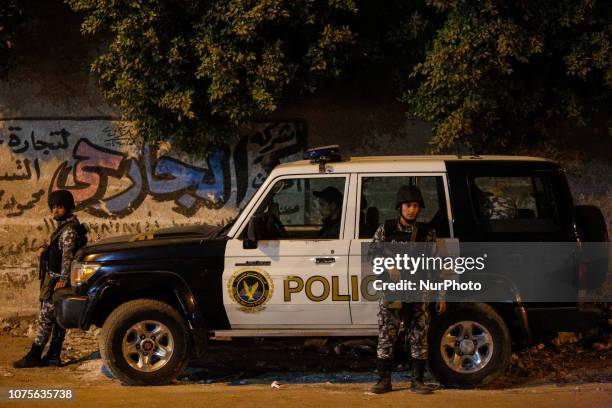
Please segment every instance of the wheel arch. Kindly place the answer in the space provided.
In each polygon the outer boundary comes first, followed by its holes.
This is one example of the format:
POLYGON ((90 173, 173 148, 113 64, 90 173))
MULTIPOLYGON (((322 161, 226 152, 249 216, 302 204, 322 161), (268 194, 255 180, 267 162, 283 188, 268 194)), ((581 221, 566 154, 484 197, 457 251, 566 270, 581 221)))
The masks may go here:
POLYGON ((194 296, 184 279, 179 275, 173 272, 159 271, 142 271, 116 274, 95 289, 94 293, 89 294, 95 298, 84 317, 85 321, 83 327, 91 325, 102 327, 109 316, 118 306, 130 301, 140 299, 151 299, 163 302, 174 308, 182 315, 189 327, 195 356, 199 356, 203 353, 207 339, 207 328, 203 317, 197 307, 194 296))
POLYGON ((486 303, 490 306, 498 313, 507 326, 510 332, 512 342, 513 350, 525 350, 532 344, 532 338, 529 326, 526 310, 521 302, 516 302, 512 303, 508 302, 503 303, 486 303))

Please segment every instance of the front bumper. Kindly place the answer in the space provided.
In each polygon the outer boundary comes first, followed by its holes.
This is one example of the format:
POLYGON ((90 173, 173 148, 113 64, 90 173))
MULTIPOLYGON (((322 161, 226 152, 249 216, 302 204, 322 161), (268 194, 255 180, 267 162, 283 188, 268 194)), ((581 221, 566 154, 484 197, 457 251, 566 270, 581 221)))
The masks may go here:
POLYGON ((88 297, 75 294, 71 289, 63 289, 56 292, 53 297, 54 306, 56 319, 59 325, 65 329, 76 328, 87 330, 85 322, 85 318, 89 305, 89 301, 88 297))

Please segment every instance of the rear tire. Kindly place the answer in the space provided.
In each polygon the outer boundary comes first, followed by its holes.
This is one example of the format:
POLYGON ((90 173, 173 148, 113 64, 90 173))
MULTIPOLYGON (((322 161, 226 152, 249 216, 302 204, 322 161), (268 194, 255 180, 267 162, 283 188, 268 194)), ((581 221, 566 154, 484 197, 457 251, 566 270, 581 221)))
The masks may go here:
POLYGON ((171 383, 185 368, 188 362, 190 343, 190 337, 185 320, 174 308, 167 304, 156 300, 146 299, 128 301, 116 308, 105 321, 100 335, 100 350, 103 361, 117 379, 128 385, 162 385, 171 383))
POLYGON ((576 221, 580 230, 581 235, 583 242, 608 242, 609 238, 608 233, 607 226, 604 215, 598 207, 591 205, 579 205, 575 207, 576 221))
POLYGON ((483 386, 491 382, 506 371, 509 365, 511 356, 511 336, 507 326, 499 314, 491 306, 484 304, 466 304, 453 307, 432 322, 429 339, 430 370, 435 378, 444 386, 458 388, 471 388, 483 386))
POLYGON ((580 232, 581 240, 586 243, 582 249, 582 255, 587 268, 584 275, 582 275, 578 278, 577 285, 580 289, 599 289, 606 280, 609 268, 609 254, 607 242, 610 240, 604 215, 598 207, 591 205, 579 205, 575 207, 576 222, 580 232))

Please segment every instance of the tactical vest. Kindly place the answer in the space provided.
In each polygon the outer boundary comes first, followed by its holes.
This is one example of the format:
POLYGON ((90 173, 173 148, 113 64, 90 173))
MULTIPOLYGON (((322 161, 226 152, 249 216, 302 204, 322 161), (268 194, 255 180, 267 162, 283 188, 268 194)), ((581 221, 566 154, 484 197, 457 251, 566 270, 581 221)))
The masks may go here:
POLYGON ((66 223, 62 227, 55 231, 51 237, 50 244, 48 250, 48 270, 57 274, 61 273, 62 261, 62 252, 59 246, 59 240, 64 231, 68 228, 74 228, 76 231, 76 240, 73 255, 79 249, 87 243, 86 231, 84 226, 79 223, 77 219, 66 223))
MULTIPOLYGON (((416 235, 414 232, 408 232, 400 231, 397 227, 398 223, 398 219, 392 219, 390 220, 386 220, 384 224, 384 230, 385 242, 426 242, 428 234, 431 229, 427 223, 416 222, 414 226, 416 229, 416 235)), ((398 301, 386 301, 385 304, 388 309, 401 309, 404 307, 405 303, 398 301)), ((422 291, 416 291, 415 294, 420 294, 421 298, 418 302, 426 302, 427 293, 422 291)))
MULTIPOLYGON (((385 242, 408 242, 412 241, 412 237, 413 233, 401 231, 397 228, 398 220, 396 219, 385 220, 384 226, 385 236, 385 242)), ((425 242, 427 238, 429 231, 429 226, 425 223, 418 222, 415 224, 416 230, 416 235, 413 242, 425 242)))

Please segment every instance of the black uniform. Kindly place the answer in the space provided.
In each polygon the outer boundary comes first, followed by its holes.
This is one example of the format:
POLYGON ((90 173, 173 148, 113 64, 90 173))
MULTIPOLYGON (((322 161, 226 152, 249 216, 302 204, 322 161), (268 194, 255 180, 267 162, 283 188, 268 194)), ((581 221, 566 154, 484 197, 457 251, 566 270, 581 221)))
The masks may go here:
POLYGON ((334 219, 330 217, 324 218, 322 227, 318 233, 316 237, 323 238, 338 238, 340 233, 340 218, 339 216, 334 219))

